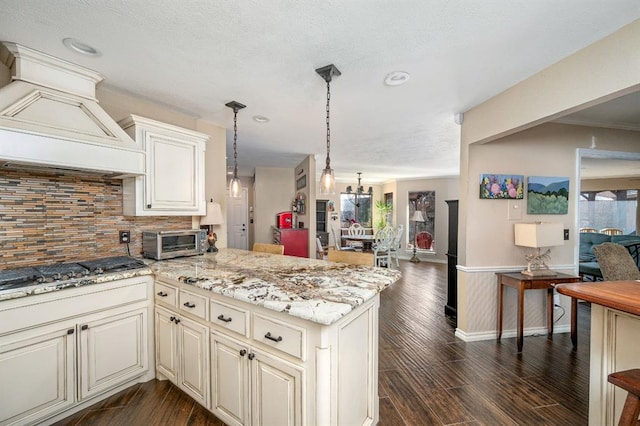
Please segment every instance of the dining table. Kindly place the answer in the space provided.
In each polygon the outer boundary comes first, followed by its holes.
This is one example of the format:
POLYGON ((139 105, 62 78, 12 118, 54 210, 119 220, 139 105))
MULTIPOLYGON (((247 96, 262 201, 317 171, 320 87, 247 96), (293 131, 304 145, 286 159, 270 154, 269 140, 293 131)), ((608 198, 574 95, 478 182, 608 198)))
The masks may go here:
POLYGON ((362 242, 363 246, 363 251, 368 252, 373 251, 372 248, 373 243, 375 240, 375 235, 367 234, 363 235, 342 235, 342 239, 347 241, 351 241, 362 242))

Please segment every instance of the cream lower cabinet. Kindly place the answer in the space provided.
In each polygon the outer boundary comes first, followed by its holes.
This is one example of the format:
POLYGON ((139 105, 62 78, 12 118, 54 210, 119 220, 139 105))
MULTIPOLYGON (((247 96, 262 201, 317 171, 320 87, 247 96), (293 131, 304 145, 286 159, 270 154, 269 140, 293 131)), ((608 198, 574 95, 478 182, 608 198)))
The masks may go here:
POLYGON ((187 318, 182 315, 160 307, 156 307, 155 319, 156 335, 156 367, 157 373, 165 377, 178 386, 203 406, 209 408, 209 377, 209 328, 187 318))
POLYGON ((203 370, 211 373, 206 379, 210 390, 210 399, 203 403, 200 396, 195 398, 228 425, 257 425, 270 426, 301 425, 312 426, 373 425, 378 422, 378 319, 379 296, 375 297, 331 325, 323 325, 226 297, 158 276, 156 283, 156 359, 158 375, 180 383, 179 362, 188 358, 196 378, 203 370), (198 365, 199 359, 194 348, 186 355, 187 348, 179 348, 179 327, 174 323, 177 317, 183 324, 188 320, 204 327, 208 334, 209 355, 203 368, 198 365))
POLYGON ((212 393, 212 411, 229 425, 294 425, 301 424, 303 372, 300 368, 264 352, 218 333, 212 332, 211 341, 212 369, 211 373, 212 393))
POLYGON ((54 421, 110 395, 137 381, 147 381, 155 375, 153 367, 149 373, 150 360, 149 339, 153 337, 149 325, 151 277, 144 277, 32 296, 0 302, 0 425, 24 425, 54 421))

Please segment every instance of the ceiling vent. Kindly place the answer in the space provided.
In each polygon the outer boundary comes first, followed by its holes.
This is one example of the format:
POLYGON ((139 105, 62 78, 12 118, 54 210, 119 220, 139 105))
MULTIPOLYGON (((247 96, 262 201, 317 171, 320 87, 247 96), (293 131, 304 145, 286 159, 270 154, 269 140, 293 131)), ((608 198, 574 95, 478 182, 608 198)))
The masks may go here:
POLYGON ((0 70, 0 140, 0 159, 12 163, 49 167, 61 170, 76 170, 116 175, 124 177, 144 174, 144 152, 98 104, 95 94, 95 86, 104 79, 99 73, 17 44, 5 42, 0 45, 0 63, 7 67, 0 70))

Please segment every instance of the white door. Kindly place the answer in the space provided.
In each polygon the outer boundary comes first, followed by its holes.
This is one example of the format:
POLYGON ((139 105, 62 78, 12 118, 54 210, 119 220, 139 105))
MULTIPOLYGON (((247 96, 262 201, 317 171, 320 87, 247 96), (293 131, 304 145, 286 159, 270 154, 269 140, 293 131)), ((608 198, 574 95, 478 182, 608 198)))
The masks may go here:
POLYGON ((183 317, 178 317, 175 321, 178 327, 178 344, 179 360, 178 385, 189 395, 206 408, 209 408, 208 394, 209 374, 209 357, 208 328, 183 317))
POLYGON ((211 387, 212 401, 211 410, 227 424, 231 426, 238 426, 249 425, 249 394, 248 351, 246 346, 212 331, 211 336, 211 387))
POLYGON ((164 376, 173 383, 177 383, 177 370, 178 366, 177 353, 177 329, 174 322, 176 315, 161 308, 156 307, 155 316, 155 342, 156 368, 157 372, 164 376))
POLYGON ((227 217, 228 221, 227 232, 228 232, 227 245, 230 248, 234 248, 246 250, 248 249, 248 216, 247 212, 248 208, 248 192, 247 188, 242 188, 242 196, 239 198, 235 198, 227 197, 227 217))

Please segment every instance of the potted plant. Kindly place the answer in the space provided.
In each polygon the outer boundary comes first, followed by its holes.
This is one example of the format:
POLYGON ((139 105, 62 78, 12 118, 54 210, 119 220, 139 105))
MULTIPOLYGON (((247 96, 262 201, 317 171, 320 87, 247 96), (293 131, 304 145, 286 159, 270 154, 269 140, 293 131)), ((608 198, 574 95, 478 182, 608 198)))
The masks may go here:
POLYGON ((388 223, 390 219, 390 215, 393 209, 392 203, 381 201, 383 200, 378 200, 375 204, 378 214, 378 218, 375 222, 375 228, 378 230, 383 229, 388 223))

